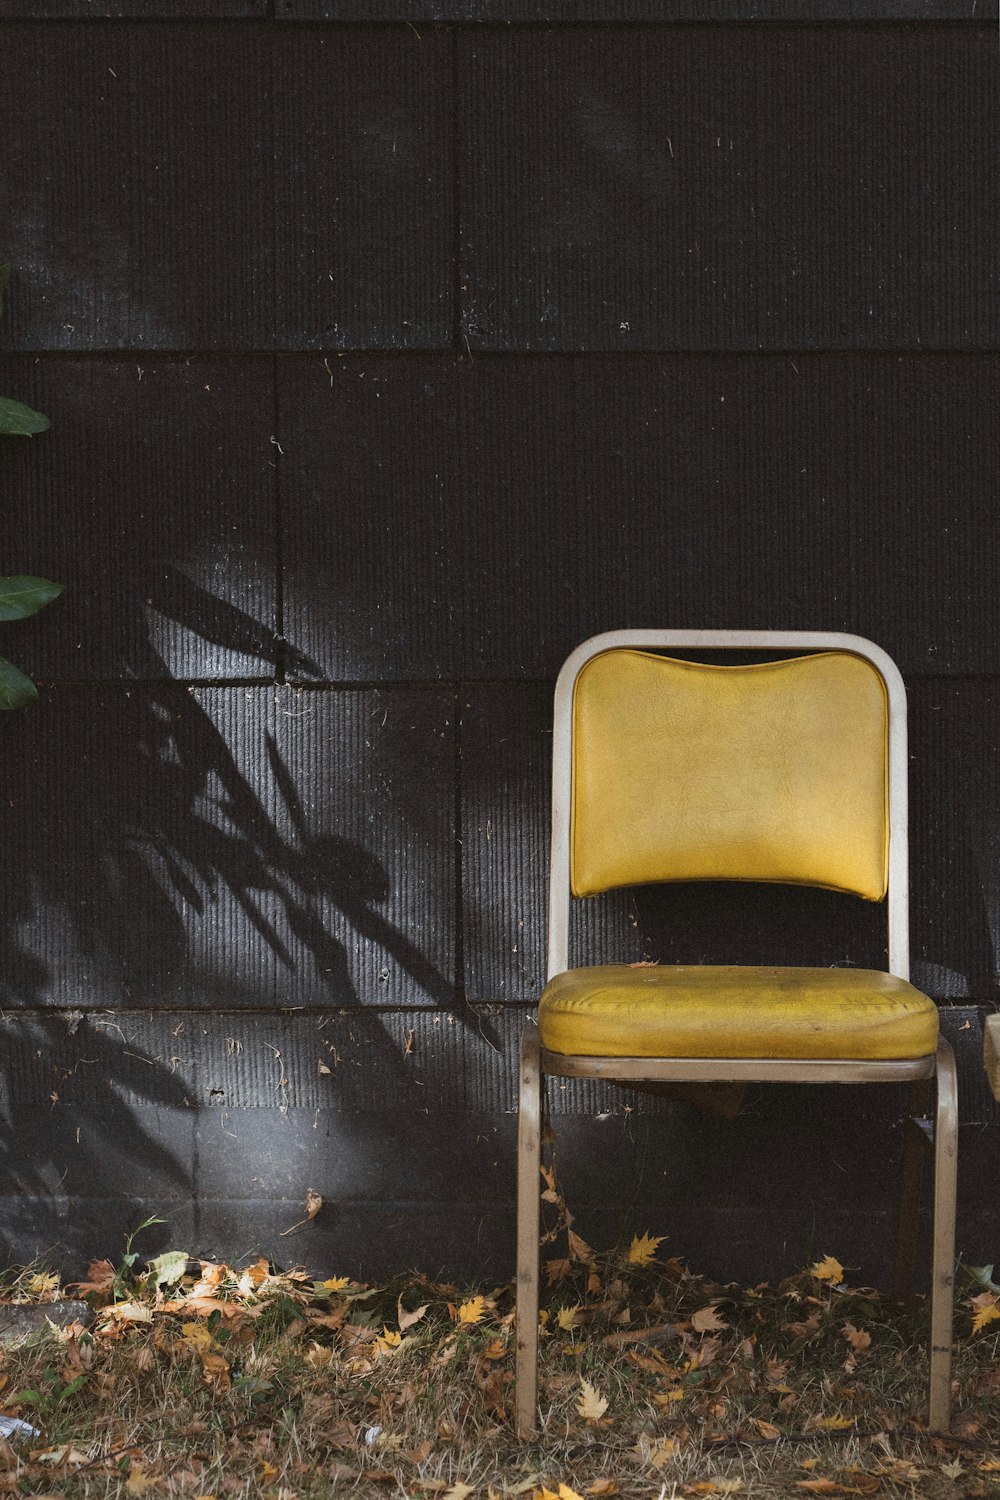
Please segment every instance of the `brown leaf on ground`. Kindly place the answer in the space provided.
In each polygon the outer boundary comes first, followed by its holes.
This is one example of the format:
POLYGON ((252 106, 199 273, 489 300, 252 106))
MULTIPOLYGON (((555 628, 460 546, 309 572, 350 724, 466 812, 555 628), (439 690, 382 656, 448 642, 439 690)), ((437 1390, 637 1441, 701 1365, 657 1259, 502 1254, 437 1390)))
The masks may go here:
POLYGON ((820 1326, 821 1316, 819 1312, 813 1312, 806 1320, 798 1322, 791 1322, 784 1325, 785 1330, 800 1338, 809 1338, 816 1333, 820 1326))
POLYGON ((103 1259, 89 1263, 85 1280, 68 1284, 67 1290, 76 1290, 82 1293, 94 1292, 99 1294, 111 1291, 115 1283, 117 1275, 115 1267, 107 1259, 103 1259))
POLYGON ((729 1326, 718 1314, 716 1305, 712 1304, 699 1309, 692 1315, 690 1320, 692 1328, 699 1333, 714 1332, 723 1330, 729 1326))
POLYGON ((871 1347, 871 1335, 867 1331, 858 1329, 849 1321, 845 1321, 842 1327, 842 1332, 844 1337, 856 1353, 866 1350, 871 1347))
POLYGON ((397 1300, 397 1319, 400 1330, 404 1331, 420 1321, 425 1315, 429 1306, 427 1302, 411 1312, 403 1308, 402 1299, 400 1295, 397 1300))

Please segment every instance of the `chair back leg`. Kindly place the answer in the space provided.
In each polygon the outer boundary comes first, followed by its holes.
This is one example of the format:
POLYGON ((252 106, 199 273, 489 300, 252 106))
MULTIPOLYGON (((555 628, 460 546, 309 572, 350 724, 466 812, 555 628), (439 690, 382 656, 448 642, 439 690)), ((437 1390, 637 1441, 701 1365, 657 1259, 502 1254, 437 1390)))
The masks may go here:
POLYGON ((937 1096, 934 1143, 933 1264, 932 1268, 929 1427, 931 1432, 945 1432, 950 1428, 957 1172, 957 1086, 954 1056, 949 1043, 941 1039, 937 1054, 937 1096))
POLYGON ((917 1121, 928 1117, 931 1095, 932 1079, 919 1079, 910 1085, 907 1116, 903 1123, 904 1139, 902 1170, 891 1294, 896 1301, 906 1302, 912 1299, 919 1211, 924 1164, 928 1142, 917 1121))
POLYGON ((520 1439, 532 1436, 537 1430, 539 1287, 540 1184, 542 1117, 541 1067, 539 1033, 533 1022, 528 1024, 522 1038, 520 1060, 517 1175, 516 1385, 515 1389, 516 1429, 520 1439))

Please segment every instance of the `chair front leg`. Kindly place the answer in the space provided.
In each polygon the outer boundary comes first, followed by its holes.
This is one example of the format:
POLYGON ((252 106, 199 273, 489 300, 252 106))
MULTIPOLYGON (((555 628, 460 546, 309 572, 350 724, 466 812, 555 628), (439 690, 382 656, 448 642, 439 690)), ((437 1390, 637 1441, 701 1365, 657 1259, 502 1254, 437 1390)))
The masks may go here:
POLYGON ((933 1264, 932 1269, 929 1428, 933 1432, 946 1432, 950 1428, 957 1172, 957 1134, 958 1120, 956 1071, 952 1049, 947 1041, 939 1040, 937 1057, 937 1099, 934 1142, 933 1264))
POLYGON ((517 1187, 516 1379, 515 1398, 517 1436, 523 1439, 534 1435, 537 1429, 539 1291, 540 1179, 542 1123, 542 1083, 539 1034, 535 1023, 528 1023, 521 1042, 518 1128, 517 1187))

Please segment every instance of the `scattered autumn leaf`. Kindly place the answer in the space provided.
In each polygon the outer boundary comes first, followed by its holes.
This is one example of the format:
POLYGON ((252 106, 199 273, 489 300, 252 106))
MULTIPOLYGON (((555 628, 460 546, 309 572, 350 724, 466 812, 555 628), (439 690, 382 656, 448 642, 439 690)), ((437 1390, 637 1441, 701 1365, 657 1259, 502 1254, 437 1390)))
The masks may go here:
POLYGON ((485 1297, 480 1295, 463 1302, 458 1308, 457 1321, 464 1324, 473 1325, 478 1324, 483 1318, 485 1311, 485 1297))
POLYGON ((159 1481, 157 1477, 151 1474, 140 1465, 134 1464, 130 1468, 125 1487, 129 1494, 140 1496, 158 1485, 159 1481))
POLYGON ((859 1330, 849 1321, 845 1321, 842 1327, 842 1334, 855 1352, 861 1352, 868 1349, 871 1344, 871 1335, 865 1330, 859 1330))
POLYGON ((335 1293, 341 1291, 350 1285, 350 1278, 346 1277, 335 1277, 314 1283, 314 1290, 319 1294, 325 1295, 335 1293))
POLYGON ((844 1278, 844 1268, 838 1260, 831 1255, 827 1255, 822 1260, 815 1263, 810 1267, 810 1274, 816 1279, 822 1281, 828 1281, 832 1284, 840 1284, 844 1278))
POLYGON ((628 1255, 628 1263, 642 1267, 652 1264, 655 1258, 657 1248, 666 1237, 662 1236, 653 1236, 646 1232, 641 1237, 633 1235, 628 1255))
POLYGON ((976 1309, 972 1322, 972 1332, 978 1332, 992 1321, 1000 1320, 1000 1300, 995 1294, 985 1293, 973 1299, 972 1304, 976 1309))
POLYGON ((755 1420, 755 1424, 761 1437, 769 1441, 775 1441, 781 1438, 781 1432, 779 1428, 771 1422, 759 1418, 755 1420))
POLYGON ((564 1331, 569 1331, 580 1326, 581 1321, 579 1317, 580 1304, 561 1308, 557 1311, 557 1326, 564 1331))
POLYGON ((588 1422, 597 1422, 602 1418, 607 1410, 608 1400, 598 1392, 595 1387, 585 1380, 581 1380, 582 1394, 576 1405, 577 1412, 588 1422))
POLYGON ((397 1300, 397 1319, 400 1330, 404 1331, 419 1322, 425 1315, 429 1306, 428 1302, 413 1311, 408 1311, 403 1308, 401 1295, 397 1300))
POLYGON ((720 1331, 730 1326, 720 1318, 715 1305, 708 1305, 696 1311, 690 1319, 692 1327, 699 1333, 714 1332, 720 1331))

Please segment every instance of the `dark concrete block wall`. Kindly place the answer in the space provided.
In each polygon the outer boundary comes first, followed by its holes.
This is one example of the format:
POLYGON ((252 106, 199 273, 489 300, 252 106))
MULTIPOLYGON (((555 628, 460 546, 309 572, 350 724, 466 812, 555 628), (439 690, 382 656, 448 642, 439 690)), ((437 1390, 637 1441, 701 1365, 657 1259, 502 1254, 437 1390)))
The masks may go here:
MULTIPOLYGON (((0 388, 50 413, 50 434, 3 444, 2 571, 36 571, 67 583, 62 600, 0 641, 43 685, 38 708, 3 720, 0 899, 2 1236, 15 1259, 48 1250, 68 1266, 120 1249, 123 1232, 154 1210, 170 1221, 146 1240, 220 1255, 254 1251, 372 1277, 405 1263, 495 1279, 512 1270, 514 1064, 518 1033, 543 977, 550 691, 561 658, 586 634, 628 624, 846 629, 875 637, 900 661, 912 695, 913 965, 959 1051, 963 1099, 961 1252, 978 1263, 997 1255, 1000 1136, 978 1061, 981 1011, 997 1004, 1000 936, 1000 604, 998 600, 998 71, 994 19, 979 0, 127 0, 0 0, 6 206, 0 257, 16 267, 0 336, 0 388), (309 1187, 325 1197, 315 1223, 286 1240, 309 1187)), ((564 1180, 581 1230, 596 1245, 648 1227, 715 1274, 765 1278, 831 1249, 873 1281, 885 1272, 902 1101, 894 1091, 756 1089, 734 1123, 652 1096, 565 1083, 550 1090, 564 1180)), ((581 906, 575 921, 580 955, 880 963, 879 912, 824 893, 701 888, 619 893, 581 906)))

